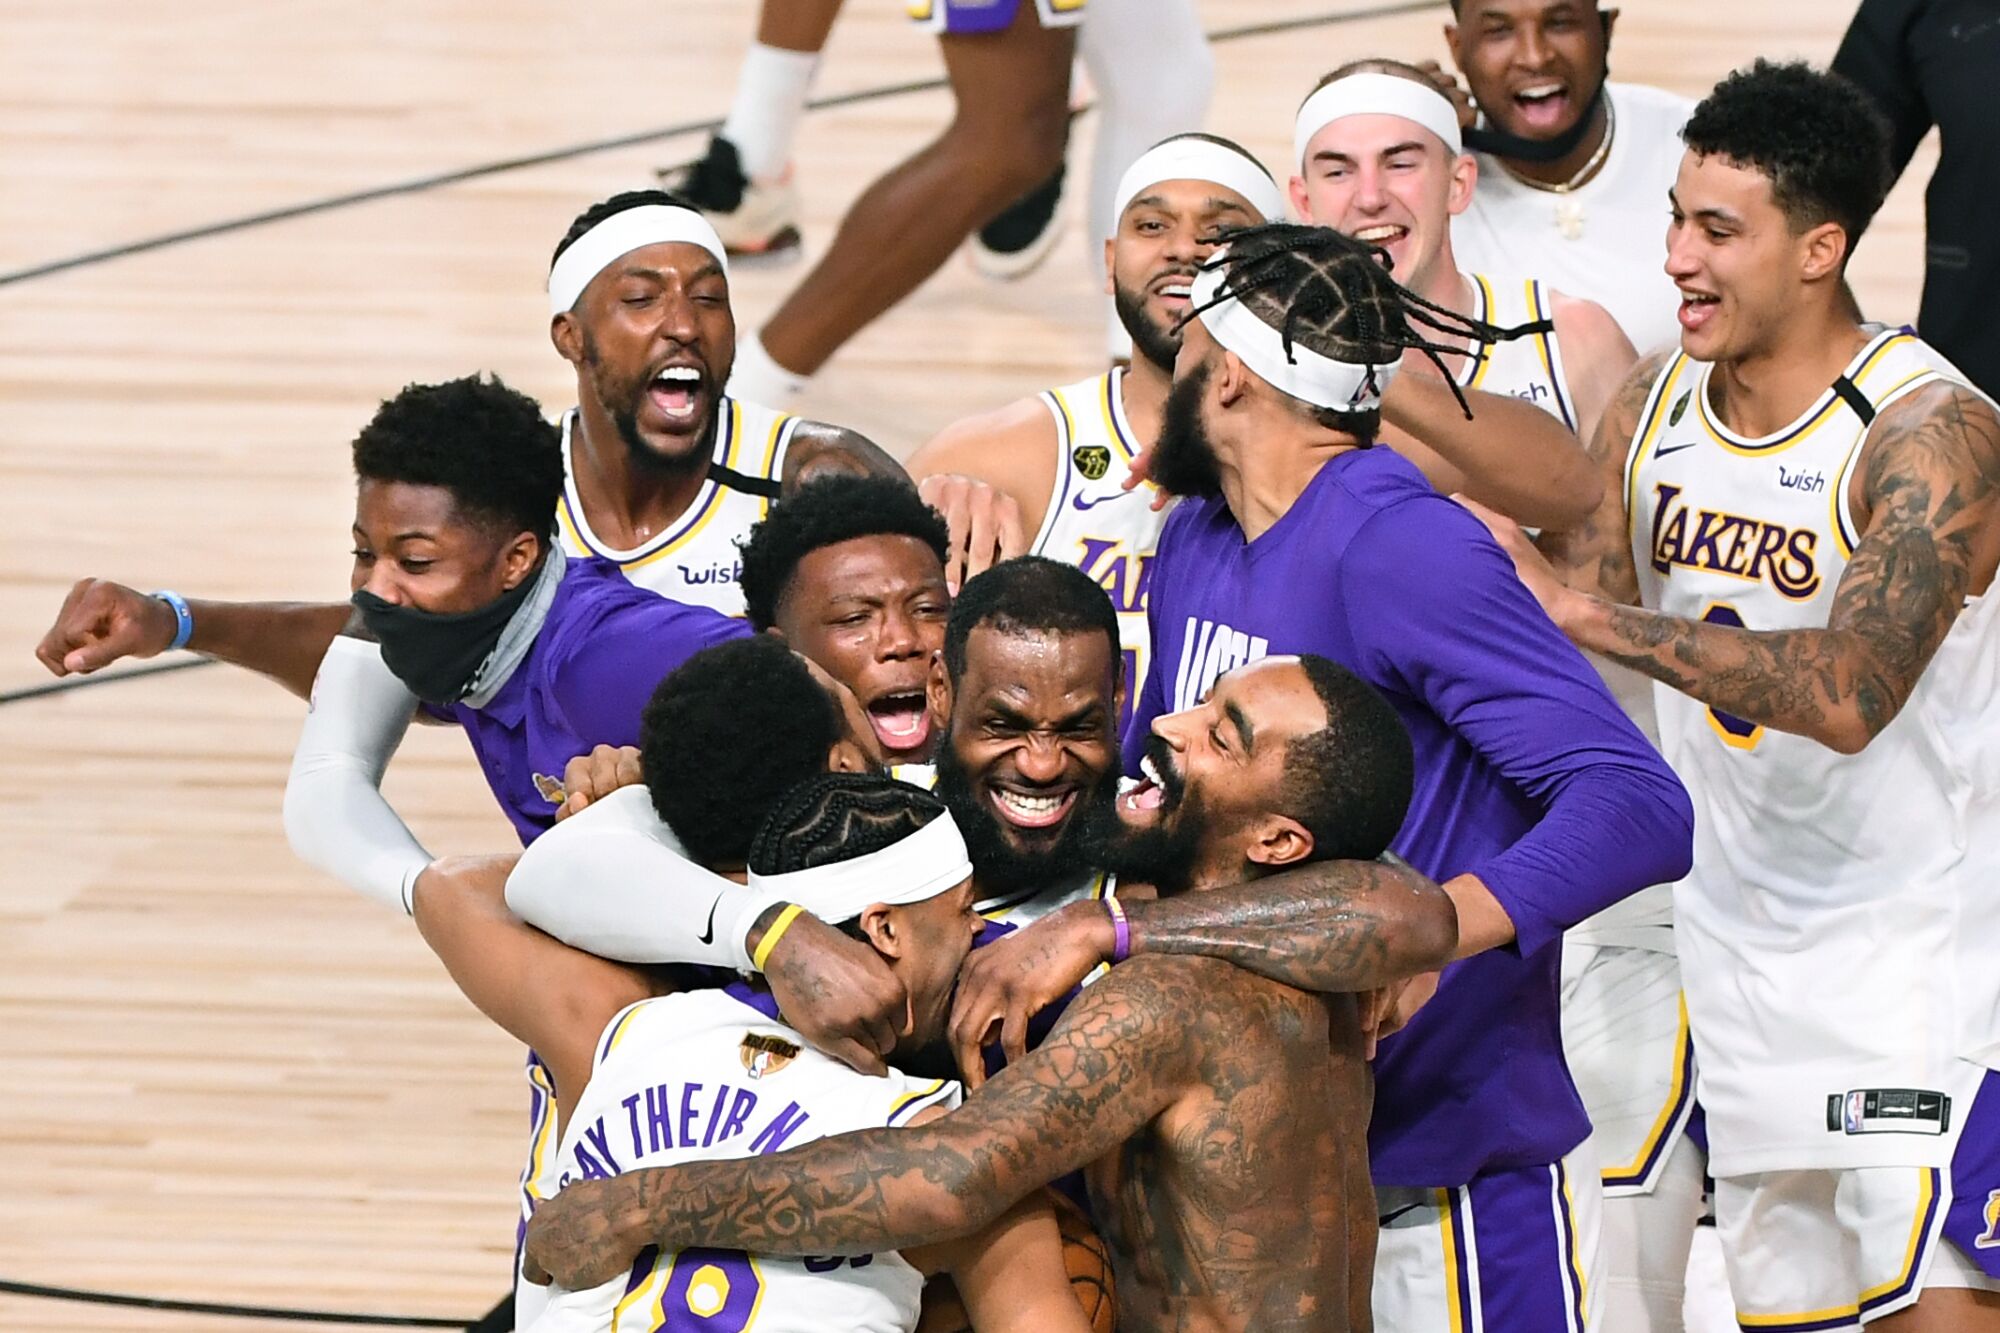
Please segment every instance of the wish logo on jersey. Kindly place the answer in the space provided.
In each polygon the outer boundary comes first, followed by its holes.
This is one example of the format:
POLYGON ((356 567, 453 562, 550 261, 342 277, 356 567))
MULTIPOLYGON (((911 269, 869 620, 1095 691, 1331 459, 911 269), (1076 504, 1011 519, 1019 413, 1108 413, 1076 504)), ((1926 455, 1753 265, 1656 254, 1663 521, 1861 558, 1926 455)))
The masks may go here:
POLYGON ((1269 640, 1263 637, 1249 635, 1219 622, 1187 617, 1183 643, 1176 674, 1173 711, 1182 711, 1196 706, 1222 674, 1269 655, 1269 640))
POLYGON ((1655 484, 1655 511, 1650 543, 1652 569, 1666 576, 1677 565, 1770 584, 1778 593, 1795 601, 1812 597, 1822 585, 1815 556, 1819 534, 1811 528, 1800 528, 1716 510, 1698 509, 1680 499, 1683 487, 1661 482, 1655 484))
POLYGON ((694 566, 684 564, 677 566, 683 584, 690 587, 702 587, 710 585, 732 585, 740 582, 742 569, 740 561, 730 560, 694 566))

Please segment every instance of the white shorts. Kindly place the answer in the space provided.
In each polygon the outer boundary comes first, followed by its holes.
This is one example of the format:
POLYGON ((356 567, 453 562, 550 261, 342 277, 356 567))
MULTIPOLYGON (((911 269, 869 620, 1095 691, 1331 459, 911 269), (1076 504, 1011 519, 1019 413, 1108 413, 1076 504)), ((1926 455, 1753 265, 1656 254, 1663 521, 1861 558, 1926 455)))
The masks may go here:
POLYGON ((1606 1197, 1650 1194, 1671 1151, 1684 1133, 1694 1108, 1695 1060, 1676 956, 1654 950, 1564 941, 1562 964, 1561 1021, 1566 1060, 1593 1127, 1592 1139, 1600 1164, 1606 1197))
POLYGON ((1973 1287, 2000 1292, 2000 1280, 1985 1276, 1942 1232, 1952 1196, 1950 1172, 1933 1167, 1863 1167, 1844 1170, 1798 1170, 1717 1180, 1715 1187, 1717 1229, 1740 1326, 1756 1333, 1806 1333, 1855 1328, 1914 1304, 1925 1287, 1973 1287))
POLYGON ((1595 1282, 1602 1200, 1594 1157, 1587 1142, 1559 1163, 1491 1172, 1454 1189, 1377 1188, 1381 1227, 1374 1276, 1373 1301, 1376 1333, 1581 1333, 1598 1326, 1595 1282))

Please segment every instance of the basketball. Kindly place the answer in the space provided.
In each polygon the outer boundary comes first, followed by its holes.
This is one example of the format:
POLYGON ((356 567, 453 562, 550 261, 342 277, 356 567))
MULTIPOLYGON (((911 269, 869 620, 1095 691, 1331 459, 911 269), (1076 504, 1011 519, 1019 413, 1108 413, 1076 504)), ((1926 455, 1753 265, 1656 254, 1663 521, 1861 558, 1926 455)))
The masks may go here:
MULTIPOLYGON (((1050 1190, 1062 1240, 1063 1256, 1071 1287, 1095 1333, 1113 1333, 1118 1322, 1114 1280, 1107 1248, 1081 1209, 1063 1195, 1050 1190)), ((915 1333, 972 1333, 972 1323, 949 1277, 938 1276, 924 1286, 922 1314, 915 1333)))

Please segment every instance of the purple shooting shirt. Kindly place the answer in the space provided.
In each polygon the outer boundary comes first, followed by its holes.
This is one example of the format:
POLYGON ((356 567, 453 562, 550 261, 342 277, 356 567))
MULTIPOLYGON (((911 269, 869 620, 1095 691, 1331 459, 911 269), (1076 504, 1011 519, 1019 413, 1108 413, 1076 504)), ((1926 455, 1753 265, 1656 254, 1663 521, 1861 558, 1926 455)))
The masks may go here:
POLYGON ((615 562, 593 558, 572 559, 528 654, 489 703, 478 710, 460 702, 429 712, 463 725, 491 789, 525 845, 552 826, 561 800, 559 786, 567 762, 601 744, 622 746, 638 744, 641 715, 659 681, 699 650, 753 633, 747 622, 707 608, 680 603, 629 583, 615 562))
POLYGON ((1337 454, 1275 525, 1249 544, 1221 498, 1178 506, 1160 539, 1151 588, 1152 665, 1126 741, 1127 768, 1134 771, 1154 717, 1194 705, 1227 669, 1269 655, 1315 652, 1342 664, 1383 692, 1408 728, 1415 750, 1415 794, 1394 850, 1435 880, 1475 873, 1506 909, 1519 932, 1515 943, 1448 965, 1436 995, 1403 1031, 1380 1043, 1370 1145, 1374 1177, 1382 1185, 1455 1188, 1483 1171, 1552 1163, 1580 1143, 1591 1128, 1564 1063, 1558 1020, 1559 933, 1634 891, 1683 876, 1691 858, 1692 807, 1676 776, 1616 705, 1593 669, 1550 622, 1483 526, 1388 447, 1337 454))

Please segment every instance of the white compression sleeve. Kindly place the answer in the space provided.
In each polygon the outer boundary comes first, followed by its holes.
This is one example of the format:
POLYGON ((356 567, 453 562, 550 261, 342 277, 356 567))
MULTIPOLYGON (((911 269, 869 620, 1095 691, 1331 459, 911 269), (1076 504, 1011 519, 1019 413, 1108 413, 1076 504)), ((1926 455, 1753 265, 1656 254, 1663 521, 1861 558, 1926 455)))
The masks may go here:
POLYGON ((321 664, 286 786, 283 810, 286 835, 295 855, 370 898, 409 913, 414 880, 432 859, 380 794, 379 783, 413 716, 418 701, 387 668, 377 645, 345 636, 334 639, 321 664))
POLYGON ((543 834, 526 850, 508 878, 505 900, 516 916, 574 948, 629 964, 688 963, 752 970, 743 939, 769 900, 689 860, 655 811, 643 785, 619 789, 543 834))

